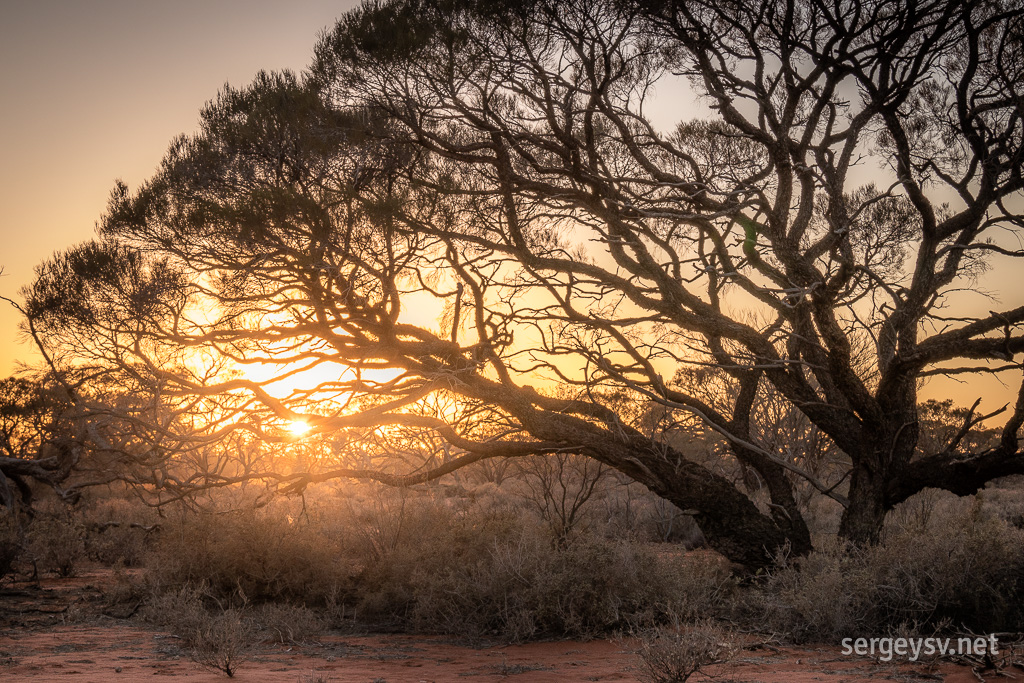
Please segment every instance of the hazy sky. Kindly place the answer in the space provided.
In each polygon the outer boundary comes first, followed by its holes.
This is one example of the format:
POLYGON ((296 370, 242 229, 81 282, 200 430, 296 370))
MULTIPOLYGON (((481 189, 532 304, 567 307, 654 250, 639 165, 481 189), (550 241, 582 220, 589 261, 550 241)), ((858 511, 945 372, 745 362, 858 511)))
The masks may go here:
MULTIPOLYGON (((172 137, 196 129, 200 107, 226 82, 243 86, 261 69, 301 69, 309 63, 318 32, 328 27, 358 0, 174 0, 0 0, 0 268, 0 295, 17 298, 17 291, 31 280, 33 267, 56 250, 90 238, 117 177, 134 187, 154 173, 172 137)), ((29 346, 17 343, 17 316, 6 302, 0 302, 0 378, 12 372, 15 358, 25 358, 29 346)))

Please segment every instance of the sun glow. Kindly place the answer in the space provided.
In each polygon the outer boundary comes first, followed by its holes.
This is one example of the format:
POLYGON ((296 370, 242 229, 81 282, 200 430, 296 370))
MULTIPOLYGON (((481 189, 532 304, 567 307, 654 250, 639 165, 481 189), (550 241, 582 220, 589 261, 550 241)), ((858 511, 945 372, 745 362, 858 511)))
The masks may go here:
POLYGON ((300 437, 306 435, 312 429, 311 425, 304 421, 300 420, 296 420, 288 423, 286 427, 287 431, 291 433, 293 436, 300 437))

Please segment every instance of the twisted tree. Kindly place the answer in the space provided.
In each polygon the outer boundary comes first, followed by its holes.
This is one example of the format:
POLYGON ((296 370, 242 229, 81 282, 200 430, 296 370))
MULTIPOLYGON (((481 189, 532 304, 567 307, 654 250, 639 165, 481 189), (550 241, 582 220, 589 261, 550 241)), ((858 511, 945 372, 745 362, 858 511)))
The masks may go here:
POLYGON ((1024 16, 1015 2, 540 0, 505 4, 468 0, 390 0, 366 3, 322 38, 306 75, 262 74, 249 88, 227 89, 203 111, 200 133, 174 141, 159 173, 135 193, 116 187, 96 241, 55 256, 26 291, 26 312, 55 364, 129 386, 139 399, 120 411, 82 401, 83 411, 121 425, 123 449, 148 463, 132 472, 133 481, 165 494, 259 478, 291 490, 335 477, 368 477, 398 485, 423 482, 485 458, 577 452, 616 469, 693 514, 711 545, 736 562, 759 567, 783 544, 805 553, 812 544, 795 492, 807 486, 843 505, 841 535, 861 543, 876 540, 888 510, 928 486, 970 495, 995 477, 1024 472, 1017 434, 1024 419, 1024 386, 994 446, 966 438, 983 417, 970 410, 948 442, 921 454, 917 391, 922 378, 936 374, 1019 373, 1024 309, 946 312, 951 293, 975 285, 990 259, 1022 256, 1009 242, 1020 228, 1024 123, 1024 16), (760 494, 686 451, 677 433, 700 428, 722 439, 760 494), (841 467, 815 467, 808 447, 794 448, 771 432, 782 414, 805 425, 840 455, 841 467), (679 103, 679 124, 662 131, 648 116, 649 107, 670 97, 679 103), (285 460, 262 445, 302 445, 305 454, 285 460))

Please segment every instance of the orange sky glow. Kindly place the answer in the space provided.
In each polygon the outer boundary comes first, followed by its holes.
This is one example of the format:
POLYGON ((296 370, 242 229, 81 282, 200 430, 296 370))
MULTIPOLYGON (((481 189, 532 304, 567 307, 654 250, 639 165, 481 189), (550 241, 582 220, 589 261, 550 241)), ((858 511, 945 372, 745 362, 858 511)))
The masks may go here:
MULTIPOLYGON (((0 88, 5 104, 0 109, 0 269, 0 295, 18 300, 17 291, 31 280, 34 266, 58 250, 89 239, 118 177, 134 188, 154 173, 170 141, 179 134, 196 130, 200 108, 227 82, 237 86, 247 84, 259 70, 303 69, 311 59, 317 35, 358 0, 298 0, 286 4, 269 0, 181 0, 171 3, 152 0, 35 0, 4 4, 0 26, 0 88)), ((33 360, 29 344, 19 342, 17 313, 4 301, 0 304, 0 377, 15 371, 16 361, 33 360)))

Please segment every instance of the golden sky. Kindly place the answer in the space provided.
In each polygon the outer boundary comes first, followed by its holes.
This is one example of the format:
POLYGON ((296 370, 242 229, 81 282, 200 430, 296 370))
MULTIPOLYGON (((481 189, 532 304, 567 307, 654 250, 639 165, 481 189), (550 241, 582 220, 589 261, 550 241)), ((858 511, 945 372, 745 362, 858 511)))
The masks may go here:
MULTIPOLYGON (((17 291, 31 280, 33 267, 57 250, 90 238, 116 179, 121 178, 134 188, 154 173, 172 137, 196 129, 200 109, 226 81, 239 86, 247 84, 260 69, 303 69, 311 60, 318 32, 328 27, 358 0, 143 0, 0 0, 0 175, 0 295, 17 299, 17 291)), ((6 302, 0 303, 0 378, 13 372, 15 360, 28 357, 29 346, 18 343, 17 315, 6 302)))

